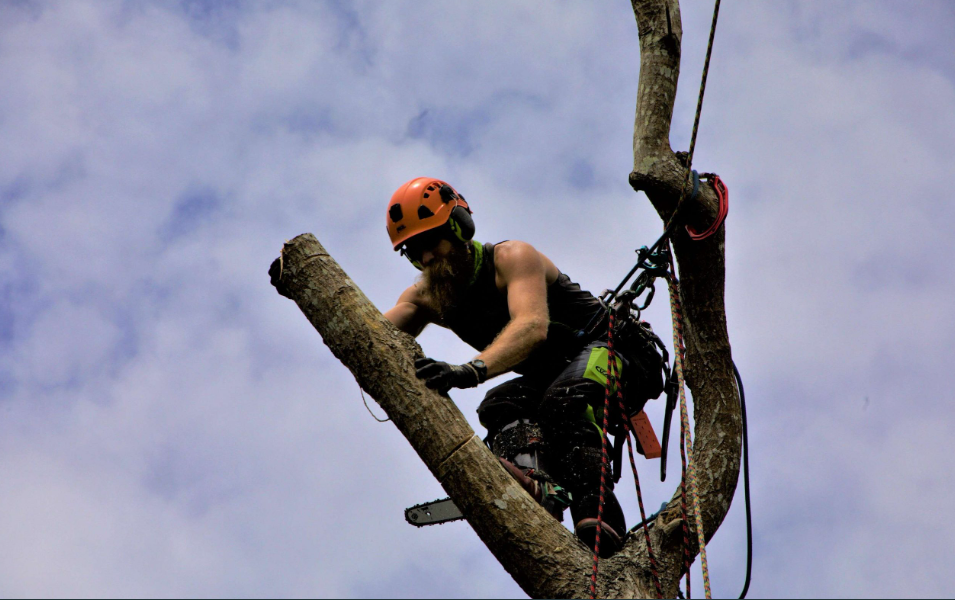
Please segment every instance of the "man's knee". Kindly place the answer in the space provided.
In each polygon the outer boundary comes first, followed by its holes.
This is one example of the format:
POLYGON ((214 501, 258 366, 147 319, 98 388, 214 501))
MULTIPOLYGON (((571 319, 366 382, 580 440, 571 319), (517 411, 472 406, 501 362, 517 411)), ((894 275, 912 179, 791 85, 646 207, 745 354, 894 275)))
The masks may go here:
POLYGON ((549 444, 563 446, 569 449, 576 446, 593 447, 599 448, 601 444, 601 437, 593 405, 602 406, 604 390, 599 384, 589 379, 579 378, 555 384, 547 389, 540 404, 539 417, 542 428, 549 444))
POLYGON ((503 383, 491 389, 486 395, 477 410, 480 422, 488 431, 491 439, 505 426, 519 420, 537 421, 539 407, 541 396, 541 389, 525 384, 520 377, 503 383))

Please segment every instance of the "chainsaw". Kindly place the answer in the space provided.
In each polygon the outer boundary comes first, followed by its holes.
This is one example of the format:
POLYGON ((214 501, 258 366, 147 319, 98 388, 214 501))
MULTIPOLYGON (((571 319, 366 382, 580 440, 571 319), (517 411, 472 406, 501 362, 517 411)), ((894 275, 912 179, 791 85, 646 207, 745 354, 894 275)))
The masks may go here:
POLYGON ((450 498, 445 498, 426 503, 419 504, 406 509, 405 514, 406 521, 410 524, 419 527, 438 524, 460 520, 464 518, 462 513, 450 498))

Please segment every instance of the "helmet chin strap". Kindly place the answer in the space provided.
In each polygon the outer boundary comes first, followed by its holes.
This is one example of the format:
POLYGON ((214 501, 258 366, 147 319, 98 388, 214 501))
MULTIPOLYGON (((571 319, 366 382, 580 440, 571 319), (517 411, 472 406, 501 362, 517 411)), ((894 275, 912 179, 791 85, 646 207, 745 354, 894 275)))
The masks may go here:
POLYGON ((469 282, 469 286, 474 284, 477 280, 483 266, 484 258, 484 249, 483 244, 472 239, 468 243, 470 246, 470 250, 473 256, 473 260, 474 268, 469 282))

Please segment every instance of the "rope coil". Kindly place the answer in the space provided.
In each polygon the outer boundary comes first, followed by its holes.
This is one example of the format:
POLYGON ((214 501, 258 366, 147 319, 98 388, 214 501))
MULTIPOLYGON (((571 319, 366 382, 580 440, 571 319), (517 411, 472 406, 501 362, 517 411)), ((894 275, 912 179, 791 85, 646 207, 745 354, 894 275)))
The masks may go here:
POLYGON ((690 238, 695 241, 699 241, 707 238, 714 234, 723 223, 728 213, 728 189, 724 182, 715 174, 704 175, 712 184, 717 194, 719 205, 717 216, 713 223, 703 232, 697 232, 691 225, 686 225, 686 230, 690 238))

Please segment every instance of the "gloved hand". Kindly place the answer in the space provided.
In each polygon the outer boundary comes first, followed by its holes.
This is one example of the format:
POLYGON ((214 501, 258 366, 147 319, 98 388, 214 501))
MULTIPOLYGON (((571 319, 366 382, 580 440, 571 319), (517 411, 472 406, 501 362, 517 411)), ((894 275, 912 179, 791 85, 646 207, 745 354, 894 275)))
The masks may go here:
POLYGON ((416 376, 420 379, 424 379, 426 386, 444 393, 453 388, 468 388, 475 387, 486 379, 486 366, 482 373, 480 369, 469 363, 461 365, 454 365, 428 358, 423 358, 415 360, 416 376))

